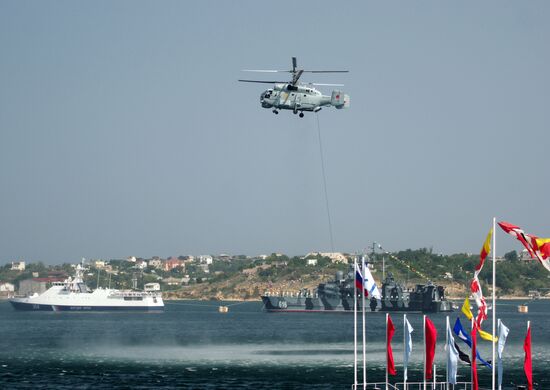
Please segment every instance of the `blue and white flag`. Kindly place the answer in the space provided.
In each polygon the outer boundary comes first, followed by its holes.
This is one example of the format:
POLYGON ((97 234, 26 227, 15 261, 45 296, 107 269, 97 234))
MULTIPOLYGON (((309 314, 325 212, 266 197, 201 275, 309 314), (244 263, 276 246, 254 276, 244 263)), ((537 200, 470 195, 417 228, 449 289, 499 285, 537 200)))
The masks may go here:
POLYGON ((507 336, 508 336, 509 330, 502 322, 499 322, 498 335, 497 362, 498 360, 498 388, 501 389, 502 383, 503 370, 502 359, 502 355, 504 348, 507 336))
MULTIPOLYGON (((458 316, 453 329, 457 337, 461 339, 464 342, 471 348, 472 348, 472 342, 471 337, 468 332, 464 330, 461 323, 459 317, 458 319, 458 316)), ((479 351, 476 351, 476 357, 479 362, 485 366, 492 369, 492 367, 490 363, 481 358, 479 351)))
POLYGON ((456 380, 458 364, 459 353, 455 345, 455 341, 452 332, 449 322, 447 317, 447 343, 446 347, 447 351, 447 382, 453 385, 457 383, 456 380))
POLYGON ((356 284, 362 282, 366 295, 377 299, 381 299, 381 295, 376 285, 376 283, 365 261, 365 257, 362 258, 363 270, 362 274, 359 269, 356 272, 356 284))
POLYGON ((414 329, 406 318, 406 315, 404 315, 405 327, 404 338, 405 338, 404 361, 404 378, 405 382, 408 379, 407 374, 407 369, 409 358, 411 354, 412 350, 412 333, 414 329))

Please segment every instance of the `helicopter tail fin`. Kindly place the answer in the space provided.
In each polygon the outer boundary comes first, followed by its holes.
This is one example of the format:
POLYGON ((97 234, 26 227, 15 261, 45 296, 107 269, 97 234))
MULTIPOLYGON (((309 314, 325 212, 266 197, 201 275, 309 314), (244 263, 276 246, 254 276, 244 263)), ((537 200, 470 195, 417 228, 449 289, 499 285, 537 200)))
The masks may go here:
POLYGON ((342 91, 335 90, 332 92, 331 101, 331 105, 335 106, 337 109, 348 108, 350 105, 350 99, 349 95, 342 93, 342 91))

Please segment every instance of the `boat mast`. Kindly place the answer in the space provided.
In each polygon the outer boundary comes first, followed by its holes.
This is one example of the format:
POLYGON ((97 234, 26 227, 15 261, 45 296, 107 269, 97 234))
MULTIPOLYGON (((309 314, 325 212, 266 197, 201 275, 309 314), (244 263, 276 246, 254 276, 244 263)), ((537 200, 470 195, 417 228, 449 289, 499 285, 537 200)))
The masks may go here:
MULTIPOLYGON (((371 256, 371 261, 374 262, 375 258, 375 251, 376 245, 377 243, 373 241, 372 245, 371 256)), ((382 281, 386 280, 385 279, 385 256, 383 256, 382 259, 382 273, 383 273, 382 277, 382 281)))

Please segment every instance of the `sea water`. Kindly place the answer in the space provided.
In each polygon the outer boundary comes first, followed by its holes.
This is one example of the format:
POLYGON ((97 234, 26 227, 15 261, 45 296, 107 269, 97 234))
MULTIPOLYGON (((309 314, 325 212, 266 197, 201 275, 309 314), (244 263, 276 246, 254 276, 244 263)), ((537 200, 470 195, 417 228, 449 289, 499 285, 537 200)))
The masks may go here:
MULTIPOLYGON (((229 306, 229 313, 218 313, 218 305, 232 303, 186 301, 166 302, 165 312, 158 313, 16 312, 6 301, 0 301, 0 388, 53 388, 57 389, 150 388, 236 389, 241 388, 268 389, 349 389, 353 381, 353 315, 349 313, 269 313, 262 311, 262 302, 248 302, 229 306)), ((518 301, 498 301, 497 306, 498 317, 511 329, 504 353, 504 389, 515 389, 515 384, 525 384, 523 369, 523 341, 525 337, 527 320, 531 320, 532 330, 533 372, 536 389, 550 389, 550 301, 541 300, 529 302, 529 313, 523 314, 517 312, 518 301)), ((367 347, 367 378, 369 382, 383 382, 385 377, 385 313, 367 313, 366 331, 367 347)), ((413 328, 413 350, 409 368, 409 381, 422 381, 422 313, 407 313, 413 328)), ((445 314, 429 314, 437 329, 436 372, 439 380, 445 380, 445 314)), ((402 382, 403 340, 403 313, 393 313, 392 317, 396 330, 392 345, 398 374, 390 382, 402 382)), ((491 370, 478 365, 481 388, 491 388, 491 370)), ((491 360, 491 343, 478 339, 478 348, 484 360, 491 360)), ((462 363, 459 367, 459 381, 470 381, 470 367, 462 363)), ((450 314, 451 326, 459 315, 464 326, 469 326, 463 315, 456 312, 450 314)), ((457 344, 467 353, 470 349, 458 339, 457 344)), ((484 330, 491 331, 490 318, 483 325, 484 330)))

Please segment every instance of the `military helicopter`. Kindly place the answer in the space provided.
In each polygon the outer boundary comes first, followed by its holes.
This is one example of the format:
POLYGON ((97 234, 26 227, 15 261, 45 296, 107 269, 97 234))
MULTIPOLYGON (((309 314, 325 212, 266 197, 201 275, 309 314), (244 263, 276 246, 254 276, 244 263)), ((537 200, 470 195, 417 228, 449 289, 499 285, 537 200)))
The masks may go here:
POLYGON ((303 73, 347 73, 347 70, 306 70, 297 68, 297 61, 296 57, 292 57, 292 70, 242 70, 248 72, 277 73, 292 73, 292 80, 287 82, 283 81, 237 80, 241 82, 274 84, 273 88, 264 91, 260 96, 260 100, 262 108, 271 108, 274 114, 278 114, 280 110, 292 110, 294 114, 299 113, 300 118, 304 118, 304 111, 318 112, 324 107, 333 106, 340 109, 349 107, 350 103, 349 95, 347 95, 338 90, 334 90, 330 96, 326 96, 312 86, 344 86, 340 84, 298 83, 303 73))

